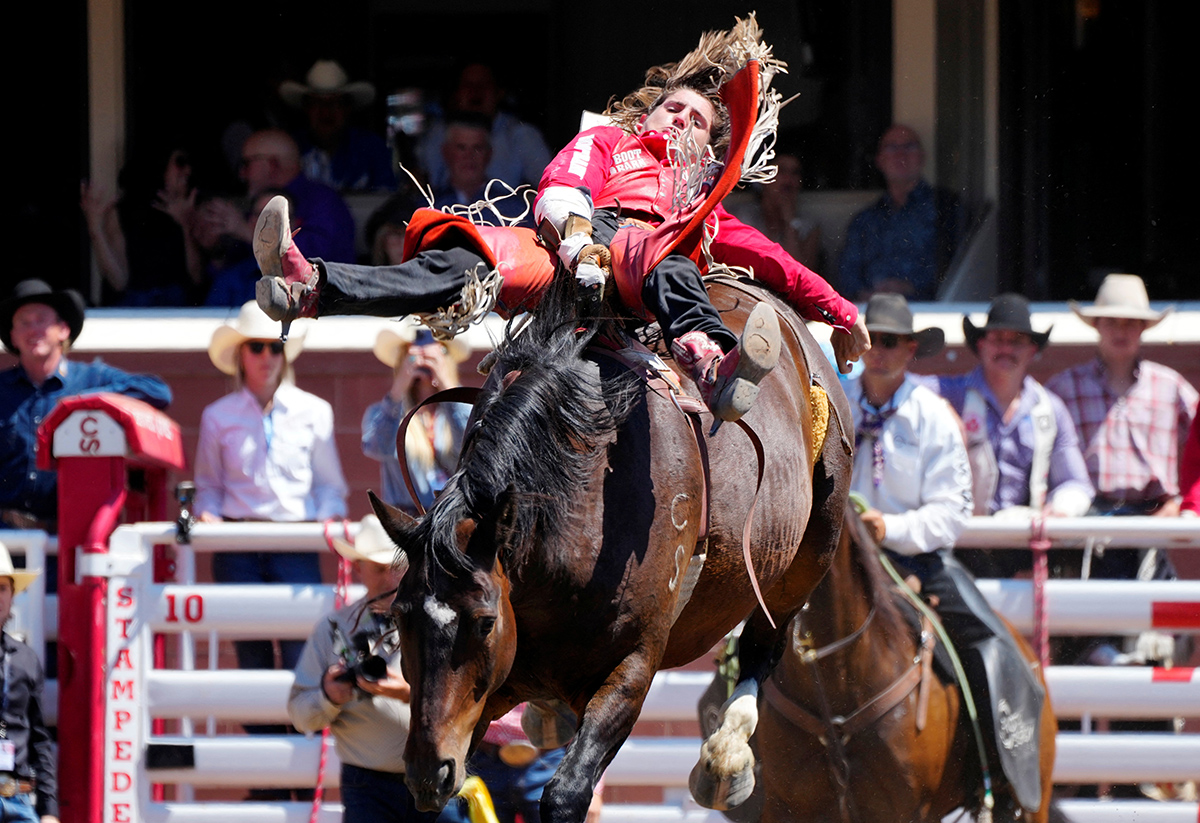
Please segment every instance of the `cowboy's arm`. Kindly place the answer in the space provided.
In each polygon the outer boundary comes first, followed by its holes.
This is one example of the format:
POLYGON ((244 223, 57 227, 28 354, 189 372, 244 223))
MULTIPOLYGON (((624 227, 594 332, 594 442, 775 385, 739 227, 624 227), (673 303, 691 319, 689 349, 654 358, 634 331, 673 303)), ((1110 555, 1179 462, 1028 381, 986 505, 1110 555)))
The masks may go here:
POLYGON ((617 127, 601 126, 580 133, 559 152, 546 168, 539 184, 539 194, 535 203, 534 218, 544 239, 559 240, 556 250, 564 265, 573 268, 580 251, 591 242, 591 221, 594 209, 591 193, 602 189, 611 167, 613 151, 623 132, 617 127))
POLYGON ((316 732, 328 726, 336 719, 340 709, 339 705, 330 700, 321 684, 327 669, 339 661, 333 649, 329 621, 325 618, 319 622, 308 639, 297 663, 287 705, 289 719, 298 730, 305 732, 316 732))
POLYGON ((384 462, 397 459, 397 451, 396 440, 400 422, 404 412, 403 404, 396 401, 386 394, 383 399, 369 406, 365 412, 362 421, 362 436, 361 445, 363 453, 368 457, 380 462, 384 462))
POLYGON ((154 375, 127 372, 97 360, 89 364, 72 363, 71 368, 86 368, 87 392, 112 392, 140 400, 160 410, 167 408, 172 401, 172 393, 168 385, 160 378, 154 375))
POLYGON ((1046 508, 1048 513, 1061 516, 1076 517, 1086 514, 1094 496, 1094 491, 1080 447, 1074 423, 1061 400, 1056 395, 1048 394, 1054 413, 1057 431, 1050 459, 1046 508))

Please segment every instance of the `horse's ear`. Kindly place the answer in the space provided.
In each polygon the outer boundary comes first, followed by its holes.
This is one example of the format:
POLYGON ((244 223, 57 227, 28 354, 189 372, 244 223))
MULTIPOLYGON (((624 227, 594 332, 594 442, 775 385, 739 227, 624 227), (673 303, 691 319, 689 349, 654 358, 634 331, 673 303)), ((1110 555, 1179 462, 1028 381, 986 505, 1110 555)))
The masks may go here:
POLYGON ((495 563, 496 558, 501 551, 515 543, 518 508, 517 494, 511 486, 498 499, 492 515, 485 522, 490 523, 490 534, 485 535, 486 539, 475 541, 475 551, 471 557, 482 567, 489 568, 495 563))
POLYGON ((374 511, 385 531, 396 543, 400 542, 397 538, 398 534, 412 527, 418 521, 405 512, 384 502, 375 495, 373 491, 368 490, 368 496, 374 511))

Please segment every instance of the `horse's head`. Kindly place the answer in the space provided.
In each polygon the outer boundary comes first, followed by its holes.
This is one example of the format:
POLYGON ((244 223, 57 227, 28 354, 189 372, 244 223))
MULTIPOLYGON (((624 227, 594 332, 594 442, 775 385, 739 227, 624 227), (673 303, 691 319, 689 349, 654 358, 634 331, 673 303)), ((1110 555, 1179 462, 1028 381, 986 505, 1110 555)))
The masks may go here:
POLYGON ((419 522, 373 497, 371 501, 385 529, 408 558, 410 568, 400 583, 394 607, 399 625, 403 673, 411 687, 411 724, 405 756, 408 786, 420 810, 439 810, 459 789, 465 779, 465 764, 473 739, 487 727, 481 723, 487 699, 508 677, 516 649, 516 626, 509 598, 509 581, 501 561, 501 550, 510 540, 513 521, 511 504, 502 505, 495 515, 478 520, 463 517, 446 530, 454 546, 439 546, 436 531, 427 520, 438 517, 436 509, 419 522))

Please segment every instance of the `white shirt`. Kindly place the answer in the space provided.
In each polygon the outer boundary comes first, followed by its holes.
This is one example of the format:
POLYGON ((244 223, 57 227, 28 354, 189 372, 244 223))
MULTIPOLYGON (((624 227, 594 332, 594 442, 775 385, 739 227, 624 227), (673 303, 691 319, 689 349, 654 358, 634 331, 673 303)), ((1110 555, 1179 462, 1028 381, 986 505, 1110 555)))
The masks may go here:
MULTIPOLYGON (((957 420, 946 401, 907 375, 892 399, 896 411, 883 423, 882 438, 884 462, 882 479, 877 488, 873 475, 873 448, 870 439, 864 439, 856 454, 851 489, 864 496, 871 507, 882 512, 886 530, 885 547, 904 555, 913 555, 953 547, 972 513, 971 474, 966 449, 957 420)), ((844 385, 857 429, 864 417, 861 381, 856 379, 844 385)))
POLYGON ((287 522, 310 521, 346 516, 346 486, 334 440, 332 407, 326 401, 285 382, 276 391, 270 414, 265 414, 255 397, 244 388, 213 403, 203 410, 195 465, 196 513, 210 512, 226 518, 287 522))

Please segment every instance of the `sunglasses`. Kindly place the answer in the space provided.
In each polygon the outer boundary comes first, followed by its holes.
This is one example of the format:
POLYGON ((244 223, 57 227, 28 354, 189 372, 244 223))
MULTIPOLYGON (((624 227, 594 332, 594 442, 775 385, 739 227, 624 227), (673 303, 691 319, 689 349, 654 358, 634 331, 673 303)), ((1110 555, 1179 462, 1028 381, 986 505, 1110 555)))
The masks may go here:
POLYGON ((907 336, 899 335, 892 333, 887 333, 872 336, 872 345, 884 349, 895 349, 903 343, 907 343, 911 338, 907 336))
POLYGON ((283 354, 284 350, 284 343, 277 341, 272 341, 268 342, 264 341, 255 340, 246 342, 247 347, 253 354, 258 355, 262 354, 265 348, 269 348, 272 355, 278 356, 283 354))

